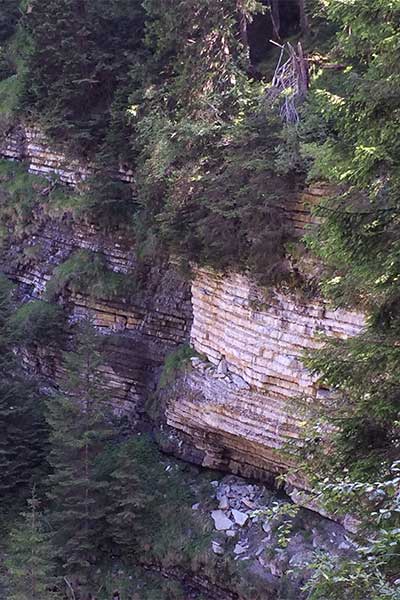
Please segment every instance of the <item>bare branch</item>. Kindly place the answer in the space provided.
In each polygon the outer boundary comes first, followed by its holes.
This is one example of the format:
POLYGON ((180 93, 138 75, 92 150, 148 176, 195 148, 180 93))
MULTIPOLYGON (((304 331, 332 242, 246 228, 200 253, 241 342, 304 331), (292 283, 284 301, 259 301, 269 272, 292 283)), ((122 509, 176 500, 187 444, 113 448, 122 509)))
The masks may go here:
POLYGON ((291 124, 297 124, 299 121, 299 116, 297 108, 298 104, 302 102, 306 96, 309 85, 309 68, 308 61, 304 54, 300 41, 296 50, 289 42, 282 46, 273 42, 281 48, 281 52, 270 87, 267 93, 267 99, 273 103, 281 101, 280 113, 282 120, 291 124), (286 53, 288 56, 287 60, 283 62, 286 53))

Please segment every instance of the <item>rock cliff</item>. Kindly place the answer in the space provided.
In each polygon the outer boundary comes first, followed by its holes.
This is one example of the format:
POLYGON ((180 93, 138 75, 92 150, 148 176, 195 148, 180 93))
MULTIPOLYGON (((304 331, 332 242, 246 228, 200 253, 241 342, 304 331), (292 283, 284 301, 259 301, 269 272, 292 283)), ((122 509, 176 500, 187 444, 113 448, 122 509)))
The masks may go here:
MULTIPOLYGON (((149 268, 138 292, 125 298, 93 299, 90 294, 66 291, 61 298, 72 320, 90 314, 99 329, 107 336, 108 362, 104 369, 108 376, 110 392, 115 403, 137 416, 142 410, 146 398, 153 392, 166 355, 179 345, 189 340, 199 355, 172 388, 164 392, 165 414, 161 415, 162 427, 168 435, 164 437, 164 447, 197 463, 267 480, 286 470, 292 463, 283 448, 288 441, 297 439, 306 417, 308 405, 329 400, 329 390, 322 389, 301 362, 303 353, 319 344, 317 334, 341 337, 353 336, 360 332, 364 324, 363 316, 349 311, 329 309, 322 301, 274 289, 264 292, 245 276, 224 274, 198 269, 190 288, 170 263, 149 268)), ((55 267, 65 261, 77 247, 88 249, 103 256, 111 270, 137 278, 138 268, 131 240, 121 235, 106 235, 93 225, 83 225, 66 218, 56 220, 38 216, 31 233, 7 250, 5 270, 24 287, 25 293, 40 299, 55 267), (40 248, 27 260, 20 257, 28 246, 40 248)), ((0 150, 3 157, 15 160, 25 160, 30 172, 57 176, 66 184, 76 186, 86 178, 92 167, 70 159, 61 150, 53 151, 38 130, 20 127, 11 132, 0 150)), ((309 208, 325 193, 323 189, 313 188, 283 207, 296 230, 300 233, 312 219, 309 208)), ((57 377, 59 362, 56 349, 38 349, 31 360, 50 377, 57 377)), ((132 184, 132 173, 120 167, 119 178, 132 184)))
POLYGON ((267 296, 245 276, 237 275, 225 276, 205 270, 199 270, 192 284, 193 322, 191 330, 191 344, 205 359, 192 359, 192 369, 181 378, 168 398, 166 412, 168 425, 184 433, 199 451, 203 465, 225 469, 242 475, 265 478, 267 474, 276 475, 285 471, 292 463, 284 449, 287 443, 297 439, 306 419, 308 406, 329 401, 330 391, 319 386, 317 377, 311 375, 304 366, 301 359, 305 352, 319 345, 318 335, 346 337, 357 335, 365 325, 363 315, 343 310, 331 310, 322 301, 310 300, 272 289, 267 296))

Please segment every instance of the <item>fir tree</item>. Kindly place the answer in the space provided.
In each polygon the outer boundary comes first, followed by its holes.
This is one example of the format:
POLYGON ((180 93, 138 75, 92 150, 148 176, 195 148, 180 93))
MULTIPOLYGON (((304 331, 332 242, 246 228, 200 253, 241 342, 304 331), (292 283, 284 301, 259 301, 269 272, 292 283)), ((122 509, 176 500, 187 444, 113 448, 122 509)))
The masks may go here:
POLYGON ((107 519, 109 524, 113 540, 121 549, 125 555, 131 555, 137 547, 136 537, 143 533, 143 513, 154 498, 152 494, 145 491, 145 483, 150 474, 145 456, 144 467, 148 474, 143 473, 143 461, 138 460, 143 452, 148 453, 152 451, 133 439, 122 445, 116 458, 117 468, 112 472, 110 486, 112 510, 107 519))
POLYGON ((13 336, 10 327, 10 321, 12 317, 11 292, 13 287, 3 275, 0 279, 0 473, 0 515, 8 514, 11 510, 15 512, 22 508, 21 504, 28 495, 33 483, 40 480, 47 468, 45 457, 47 446, 47 429, 42 410, 42 401, 32 381, 25 376, 18 358, 13 351, 13 336))
POLYGON ((52 519, 55 529, 54 541, 58 555, 62 560, 64 572, 77 577, 83 582, 87 581, 100 544, 104 508, 97 500, 103 484, 95 479, 95 459, 110 433, 107 423, 108 410, 107 397, 100 372, 102 361, 99 338, 90 322, 82 322, 76 341, 76 351, 66 353, 64 364, 65 372, 61 392, 48 402, 48 419, 51 429, 51 445, 50 461, 54 469, 54 474, 50 476, 51 488, 50 498, 53 502, 54 508, 52 519))
POLYGON ((400 351, 398 342, 400 334, 400 174, 399 148, 400 103, 399 98, 400 70, 397 58, 400 47, 400 1, 372 0, 365 2, 340 2, 332 0, 324 3, 327 19, 337 27, 331 57, 346 68, 337 72, 329 70, 317 78, 312 85, 305 128, 314 144, 311 148, 315 161, 312 174, 315 178, 323 177, 341 185, 342 195, 324 201, 319 209, 320 225, 309 237, 309 246, 325 263, 325 276, 320 288, 339 306, 357 306, 369 315, 366 332, 359 338, 328 342, 325 348, 313 353, 309 361, 310 368, 320 375, 323 383, 341 390, 345 400, 330 408, 328 418, 335 423, 331 467, 341 474, 343 467, 349 467, 357 478, 370 478, 371 472, 380 473, 384 463, 390 464, 399 454, 399 411, 400 351))
POLYGON ((43 517, 40 511, 40 504, 33 489, 31 498, 28 502, 28 510, 22 514, 22 520, 12 531, 10 535, 10 542, 7 552, 6 566, 7 570, 6 583, 9 590, 8 600, 55 600, 62 597, 55 591, 53 555, 49 534, 44 530, 43 517))
POLYGON ((25 85, 20 98, 20 108, 24 111, 34 112, 48 131, 58 142, 62 139, 77 151, 92 154, 105 140, 111 118, 110 108, 119 85, 126 86, 127 72, 142 44, 143 22, 141 2, 124 0, 47 0, 32 0, 23 20, 24 29, 29 39, 28 49, 25 53, 26 71, 25 85))

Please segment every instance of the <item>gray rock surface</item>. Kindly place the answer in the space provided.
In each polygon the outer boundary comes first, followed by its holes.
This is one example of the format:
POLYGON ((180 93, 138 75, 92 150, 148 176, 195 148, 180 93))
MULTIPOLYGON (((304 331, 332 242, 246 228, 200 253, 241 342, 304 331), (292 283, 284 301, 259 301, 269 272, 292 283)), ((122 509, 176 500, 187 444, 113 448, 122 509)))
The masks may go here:
POLYGON ((233 525, 233 521, 227 517, 223 511, 221 510, 215 510, 211 512, 211 516, 214 521, 215 528, 219 531, 227 530, 231 528, 233 525))

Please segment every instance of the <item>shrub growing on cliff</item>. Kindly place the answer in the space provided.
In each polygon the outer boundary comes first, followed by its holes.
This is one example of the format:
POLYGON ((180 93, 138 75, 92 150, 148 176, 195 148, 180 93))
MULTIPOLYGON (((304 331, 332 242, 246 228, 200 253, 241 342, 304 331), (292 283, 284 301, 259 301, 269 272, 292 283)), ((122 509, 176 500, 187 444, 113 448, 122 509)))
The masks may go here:
POLYGON ((53 275, 47 286, 46 291, 47 297, 51 299, 55 297, 67 288, 74 293, 80 293, 87 294, 96 299, 111 299, 120 296, 125 297, 136 290, 135 280, 127 275, 115 272, 108 268, 104 255, 86 250, 80 250, 74 252, 68 259, 54 270, 53 275))
POLYGON ((25 304, 14 313, 10 320, 10 326, 17 341, 23 344, 28 344, 32 343, 45 344, 59 341, 63 333, 63 328, 65 324, 65 316, 61 307, 56 305, 41 301, 33 301, 25 304))
POLYGON ((159 383, 159 389, 162 389, 172 383, 179 372, 183 370, 189 363, 190 359, 197 354, 195 350, 188 345, 184 345, 180 346, 175 350, 168 354, 165 360, 159 383))

